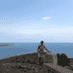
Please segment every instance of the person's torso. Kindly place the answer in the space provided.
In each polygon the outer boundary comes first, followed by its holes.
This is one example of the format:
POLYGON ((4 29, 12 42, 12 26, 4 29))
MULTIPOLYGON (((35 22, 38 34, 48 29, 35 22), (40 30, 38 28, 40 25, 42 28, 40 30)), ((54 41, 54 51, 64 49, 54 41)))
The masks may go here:
POLYGON ((44 45, 40 45, 38 49, 39 54, 40 53, 43 53, 44 51, 44 45))

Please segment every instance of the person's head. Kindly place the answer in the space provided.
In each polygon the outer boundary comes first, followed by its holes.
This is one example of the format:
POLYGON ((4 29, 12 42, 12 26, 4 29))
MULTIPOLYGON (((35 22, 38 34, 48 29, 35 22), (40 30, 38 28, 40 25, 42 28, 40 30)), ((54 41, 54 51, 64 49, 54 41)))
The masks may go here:
POLYGON ((40 42, 42 46, 44 42, 42 40, 41 42, 40 42))

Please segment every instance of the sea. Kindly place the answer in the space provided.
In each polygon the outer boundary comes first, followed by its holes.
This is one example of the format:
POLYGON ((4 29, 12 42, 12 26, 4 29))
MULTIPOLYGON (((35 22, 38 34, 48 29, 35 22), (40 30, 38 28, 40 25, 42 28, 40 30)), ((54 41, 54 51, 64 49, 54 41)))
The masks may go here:
MULTIPOLYGON (((9 58, 9 57, 16 56, 17 54, 17 56, 25 54, 33 53, 37 52, 37 49, 40 44, 41 43, 0 43, 0 59, 9 58)), ((49 53, 45 50, 43 50, 49 54, 53 54, 52 55, 59 53, 60 54, 64 53, 68 58, 73 58, 73 43, 44 43, 44 46, 50 51, 52 51, 49 53)))

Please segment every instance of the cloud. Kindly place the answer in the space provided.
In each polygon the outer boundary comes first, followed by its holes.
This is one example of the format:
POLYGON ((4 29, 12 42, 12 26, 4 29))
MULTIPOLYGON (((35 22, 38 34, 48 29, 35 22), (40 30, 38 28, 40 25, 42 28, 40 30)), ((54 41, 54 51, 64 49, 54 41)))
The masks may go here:
POLYGON ((10 41, 14 41, 19 42, 20 41, 24 41, 24 40, 29 42, 30 40, 30 42, 33 41, 37 41, 37 42, 42 39, 43 40, 50 41, 48 42, 52 41, 57 42, 63 42, 61 41, 68 42, 66 41, 70 42, 73 42, 73 31, 72 33, 73 29, 73 26, 69 26, 65 25, 67 26, 63 26, 51 25, 53 26, 49 25, 38 25, 32 26, 34 25, 29 26, 25 25, 27 26, 23 25, 22 26, 16 25, 8 25, 10 26, 6 25, 7 26, 2 25, 1 27, 0 25, 0 41, 4 42, 3 41, 5 42, 6 40, 7 42, 10 41))
POLYGON ((42 19, 46 20, 52 18, 50 17, 43 17, 42 19))

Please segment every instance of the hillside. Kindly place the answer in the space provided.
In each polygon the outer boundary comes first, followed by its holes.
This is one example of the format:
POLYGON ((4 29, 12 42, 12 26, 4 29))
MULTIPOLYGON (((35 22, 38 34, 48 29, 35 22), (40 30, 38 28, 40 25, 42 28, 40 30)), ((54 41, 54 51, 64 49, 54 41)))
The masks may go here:
MULTIPOLYGON (((38 55, 37 53, 28 53, 30 54, 25 54, 17 56, 15 56, 8 58, 0 60, 0 72, 4 72, 2 73, 6 72, 9 73, 13 72, 11 73, 16 72, 18 73, 23 72, 29 73, 27 72, 31 73, 29 72, 36 73, 37 72, 38 73, 42 73, 46 72, 46 73, 50 72, 55 73, 59 73, 59 72, 55 70, 48 66, 44 65, 43 64, 43 68, 41 70, 40 67, 38 64, 39 60, 38 55), (20 72, 18 72, 18 71, 19 71, 20 72), (32 72, 32 71, 33 71, 34 72, 32 72)), ((50 54, 45 54, 45 64, 46 62, 49 63, 53 63, 53 56, 50 54)))
MULTIPOLYGON (((38 62, 39 58, 38 59, 38 54, 36 53, 32 53, 28 54, 25 54, 17 56, 15 56, 8 58, 0 60, 0 63, 20 63, 18 62, 23 63, 34 63, 38 62)), ((53 62, 53 58, 52 55, 48 54, 46 54, 45 57, 45 62, 51 62, 49 63, 53 62)))
MULTIPOLYGON (((38 54, 36 53, 31 53, 29 54, 25 54, 18 56, 16 56, 5 59, 0 60, 0 73, 5 73, 3 72, 8 73, 14 73, 12 72, 17 73, 25 73, 23 72, 30 73, 45 73, 43 72, 47 73, 50 72, 55 73, 59 73, 59 72, 53 69, 52 68, 45 65, 43 65, 43 68, 40 68, 40 65, 37 64, 39 60, 38 58, 38 54)), ((53 58, 52 55, 48 54, 46 54, 45 57, 45 62, 53 63, 51 62, 53 62, 53 58)))

